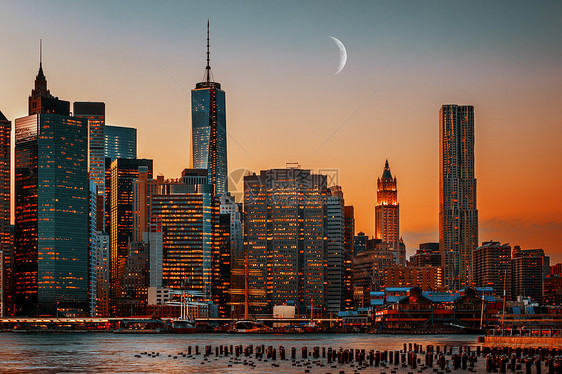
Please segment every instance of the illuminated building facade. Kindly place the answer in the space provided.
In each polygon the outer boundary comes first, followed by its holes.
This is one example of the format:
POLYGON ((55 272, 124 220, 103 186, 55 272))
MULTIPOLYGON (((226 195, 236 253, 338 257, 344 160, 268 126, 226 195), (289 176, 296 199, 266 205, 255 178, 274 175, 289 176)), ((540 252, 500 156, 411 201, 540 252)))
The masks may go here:
POLYGON ((340 186, 334 186, 329 188, 329 193, 326 199, 326 235, 327 239, 324 257, 325 265, 324 275, 325 279, 325 297, 326 313, 336 315, 343 308, 345 295, 345 213, 343 192, 340 186))
POLYGON ((161 193, 152 196, 150 209, 151 213, 151 225, 158 223, 159 228, 150 231, 160 231, 162 235, 162 284, 163 288, 194 290, 203 292, 205 300, 212 300, 212 270, 213 252, 215 248, 214 227, 217 223, 216 218, 219 208, 214 199, 213 186, 207 183, 208 175, 205 169, 187 169, 182 172, 182 178, 178 180, 166 181, 161 187, 161 193))
POLYGON ((369 294, 373 291, 380 291, 384 285, 385 269, 396 264, 394 252, 387 243, 383 243, 381 239, 374 238, 370 239, 363 235, 356 236, 357 252, 353 260, 353 275, 354 301, 357 307, 369 305, 369 294))
MULTIPOLYGON (((318 311, 324 308, 324 283, 325 217, 327 186, 327 176, 314 174, 309 170, 295 168, 262 170, 260 175, 253 175, 244 177, 245 242, 247 246, 250 276, 249 281, 250 291, 254 290, 254 294, 250 294, 250 301, 257 305, 264 305, 270 313, 273 306, 282 304, 295 305, 300 314, 309 314, 311 305, 318 311)), ((259 308, 252 311, 259 312, 259 308)))
POLYGON ((215 185, 215 193, 219 196, 227 192, 228 185, 227 162, 227 154, 226 111, 225 93, 221 88, 221 84, 212 81, 212 77, 209 56, 209 35, 207 26, 207 64, 205 72, 205 81, 196 84, 196 88, 191 91, 191 104, 192 122, 191 147, 192 151, 191 160, 192 167, 198 169, 208 169, 209 183, 215 185))
POLYGON ((503 295, 504 288, 509 284, 511 253, 511 246, 508 244, 502 244, 499 242, 489 241, 484 243, 473 251, 473 282, 475 287, 492 287, 497 295, 503 295))
POLYGON ((386 268, 384 271, 385 275, 385 287, 418 287, 424 291, 443 291, 443 276, 441 267, 425 266, 421 267, 413 266, 398 266, 394 265, 386 268))
POLYGON ((129 242, 132 241, 133 227, 133 180, 139 178, 139 168, 146 167, 148 170, 149 177, 152 177, 153 161, 148 159, 129 159, 117 158, 110 163, 109 172, 109 186, 110 184, 109 194, 106 189, 106 200, 109 200, 109 213, 110 257, 110 270, 111 296, 112 313, 115 312, 115 303, 117 298, 121 297, 121 288, 126 259, 129 251, 129 242))
MULTIPOLYGON (((104 201, 105 187, 105 155, 104 151, 105 141, 104 137, 105 119, 105 103, 101 102, 75 102, 73 106, 74 110, 74 116, 88 120, 88 139, 89 143, 88 162, 89 192, 89 257, 90 264, 94 264, 98 256, 95 236, 100 232, 104 230, 104 225, 105 205, 104 201)), ((97 271, 95 266, 90 266, 89 290, 90 316, 97 316, 97 287, 99 282, 96 280, 97 271)))
POLYGON ((440 173, 439 184, 439 238, 445 286, 452 290, 456 290, 472 285, 472 253, 478 246, 478 214, 476 200, 476 180, 474 176, 474 106, 443 105, 440 110, 440 120, 439 169, 440 173))
POLYGON ((91 277, 90 282, 95 282, 95 291, 95 295, 90 295, 90 315, 97 317, 106 317, 110 315, 110 238, 108 233, 101 231, 96 231, 91 239, 93 244, 95 257, 90 256, 90 271, 91 277))
POLYGON ((119 158, 133 159, 137 157, 137 129, 135 128, 106 125, 104 133, 105 148, 105 157, 112 160, 119 158))
POLYGON ((148 294, 149 278, 149 244, 142 241, 135 241, 130 244, 130 249, 127 257, 122 280, 122 292, 121 296, 117 301, 117 316, 142 316, 146 315, 146 310, 148 294))
POLYGON ((148 232, 148 227, 150 220, 150 200, 151 196, 159 193, 160 187, 164 182, 164 177, 161 175, 154 179, 150 179, 148 167, 144 166, 139 166, 139 175, 137 179, 133 180, 133 241, 138 242, 143 241, 143 236, 145 232, 148 232))
POLYGON ((11 314, 11 309, 9 306, 11 297, 10 290, 11 272, 10 267, 12 252, 12 244, 10 232, 10 215, 11 211, 10 202, 10 187, 11 147, 11 123, 0 111, 0 317, 11 314))
POLYGON ((343 310, 349 310, 353 309, 353 267, 354 245, 355 229, 354 206, 344 206, 344 246, 345 250, 344 257, 344 297, 343 310))
POLYGON ((41 66, 29 102, 29 116, 17 119, 15 123, 15 174, 15 214, 16 220, 14 257, 15 301, 16 315, 87 315, 88 307, 88 132, 87 120, 69 116, 69 102, 59 100, 50 95, 41 66))
POLYGON ((399 205, 397 199, 397 181, 395 177, 393 178, 390 170, 388 160, 386 160, 382 178, 377 179, 377 203, 375 207, 375 238, 379 239, 388 244, 395 254, 395 262, 401 265, 399 230, 399 205))

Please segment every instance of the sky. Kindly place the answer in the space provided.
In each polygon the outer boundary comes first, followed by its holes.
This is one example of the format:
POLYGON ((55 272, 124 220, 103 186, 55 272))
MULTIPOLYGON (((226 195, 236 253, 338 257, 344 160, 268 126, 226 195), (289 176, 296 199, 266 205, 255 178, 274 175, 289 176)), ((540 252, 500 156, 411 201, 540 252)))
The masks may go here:
POLYGON ((206 22, 211 23, 211 64, 214 78, 227 93, 228 169, 235 179, 244 171, 284 167, 289 162, 298 162, 304 169, 336 171, 347 204, 355 206, 356 230, 373 235, 377 177, 381 176, 386 158, 397 181, 401 232, 410 256, 421 242, 438 241, 438 215, 439 109, 444 103, 475 106, 475 172, 478 185, 479 241, 492 240, 528 248, 544 248, 553 263, 562 262, 562 122, 559 112, 562 96, 562 3, 554 1, 347 1, 10 1, 0 0, 0 109, 10 120, 27 115, 27 102, 39 64, 39 39, 43 38, 43 66, 51 93, 67 101, 105 101, 107 124, 138 128, 138 157, 153 158, 155 173, 174 179, 189 165, 190 91, 203 77, 205 64, 206 22), (340 39, 349 57, 343 70, 336 75, 340 52, 330 36, 340 39))

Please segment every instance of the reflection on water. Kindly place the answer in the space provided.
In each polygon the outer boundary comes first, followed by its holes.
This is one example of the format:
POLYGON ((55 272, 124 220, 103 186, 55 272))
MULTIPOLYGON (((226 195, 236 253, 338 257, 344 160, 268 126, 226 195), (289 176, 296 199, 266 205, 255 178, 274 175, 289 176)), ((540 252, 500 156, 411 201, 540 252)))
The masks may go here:
MULTIPOLYGON (((168 335, 120 335, 107 333, 32 334, 1 333, 0 338, 0 372, 33 372, 40 373, 71 372, 124 373, 209 373, 246 373, 251 370, 248 366, 240 365, 227 366, 229 358, 211 356, 203 365, 202 355, 194 359, 180 356, 176 359, 167 355, 176 355, 180 352, 187 353, 187 346, 199 345, 202 352, 205 345, 239 345, 262 344, 275 347, 284 346, 288 352, 292 346, 296 348, 300 358, 300 348, 307 345, 311 351, 313 346, 339 348, 359 348, 369 350, 397 350, 402 348, 404 343, 463 346, 477 344, 477 337, 469 335, 446 336, 442 335, 415 335, 411 336, 395 335, 337 334, 285 335, 240 335, 218 334, 168 335), (160 356, 155 358, 143 356, 139 358, 134 356, 143 352, 159 352, 160 356)), ((287 361, 278 368, 273 368, 267 363, 263 363, 255 369, 251 369, 252 373, 270 372, 274 369, 276 373, 292 373, 297 370, 287 361)))

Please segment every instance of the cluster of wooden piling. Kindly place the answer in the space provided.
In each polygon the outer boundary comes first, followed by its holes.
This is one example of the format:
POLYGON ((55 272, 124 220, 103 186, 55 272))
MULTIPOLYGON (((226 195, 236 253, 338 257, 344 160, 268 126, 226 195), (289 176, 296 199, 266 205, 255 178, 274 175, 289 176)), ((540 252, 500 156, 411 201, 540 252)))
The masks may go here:
MULTIPOLYGON (((299 353, 295 347, 287 349, 283 346, 276 347, 261 345, 206 345, 201 348, 197 345, 187 347, 187 351, 167 356, 175 359, 182 357, 194 359, 201 358, 201 366, 214 357, 215 362, 221 358, 228 358, 228 367, 239 364, 255 368, 258 362, 269 362, 272 367, 280 367, 282 361, 290 361, 293 367, 302 367, 305 373, 309 373, 314 366, 338 369, 340 374, 345 372, 346 365, 355 372, 366 369, 377 370, 381 373, 421 373, 426 372, 447 373, 455 371, 507 373, 538 374, 562 374, 562 350, 543 348, 481 347, 459 346, 461 347, 425 345, 425 349, 421 344, 411 343, 404 343, 403 349, 379 351, 353 348, 314 347, 302 346, 299 353), (477 365, 480 359, 481 364, 477 365)), ((166 357, 158 352, 143 352, 135 357, 166 357)))

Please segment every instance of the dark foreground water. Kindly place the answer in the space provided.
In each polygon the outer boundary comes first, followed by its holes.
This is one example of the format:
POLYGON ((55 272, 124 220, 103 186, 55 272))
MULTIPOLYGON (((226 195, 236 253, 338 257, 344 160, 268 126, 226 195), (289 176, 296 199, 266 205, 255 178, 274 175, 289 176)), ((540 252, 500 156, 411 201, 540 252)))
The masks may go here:
MULTIPOLYGON (((229 334, 157 335, 123 335, 106 333, 39 334, 4 333, 0 335, 0 372, 59 373, 87 372, 92 373, 250 373, 304 373, 304 368, 292 366, 291 361, 280 361, 278 352, 276 362, 280 367, 272 367, 270 362, 256 362, 255 368, 232 362, 233 358, 210 356, 206 362, 201 355, 194 358, 180 356, 175 359, 167 355, 177 356, 179 352, 187 353, 187 346, 199 345, 202 352, 205 345, 255 345, 262 344, 275 347, 284 346, 290 358, 290 347, 297 347, 297 358, 301 357, 301 347, 307 346, 310 352, 313 346, 339 348, 354 348, 370 350, 400 350, 405 342, 410 343, 456 346, 477 345, 477 337, 469 335, 448 336, 442 335, 411 335, 325 334, 297 335, 233 335, 229 334), (134 356, 146 352, 160 352, 160 357, 134 356)), ((313 367, 310 373, 339 373, 339 369, 313 367)), ((347 368, 346 373, 354 373, 347 368)))

